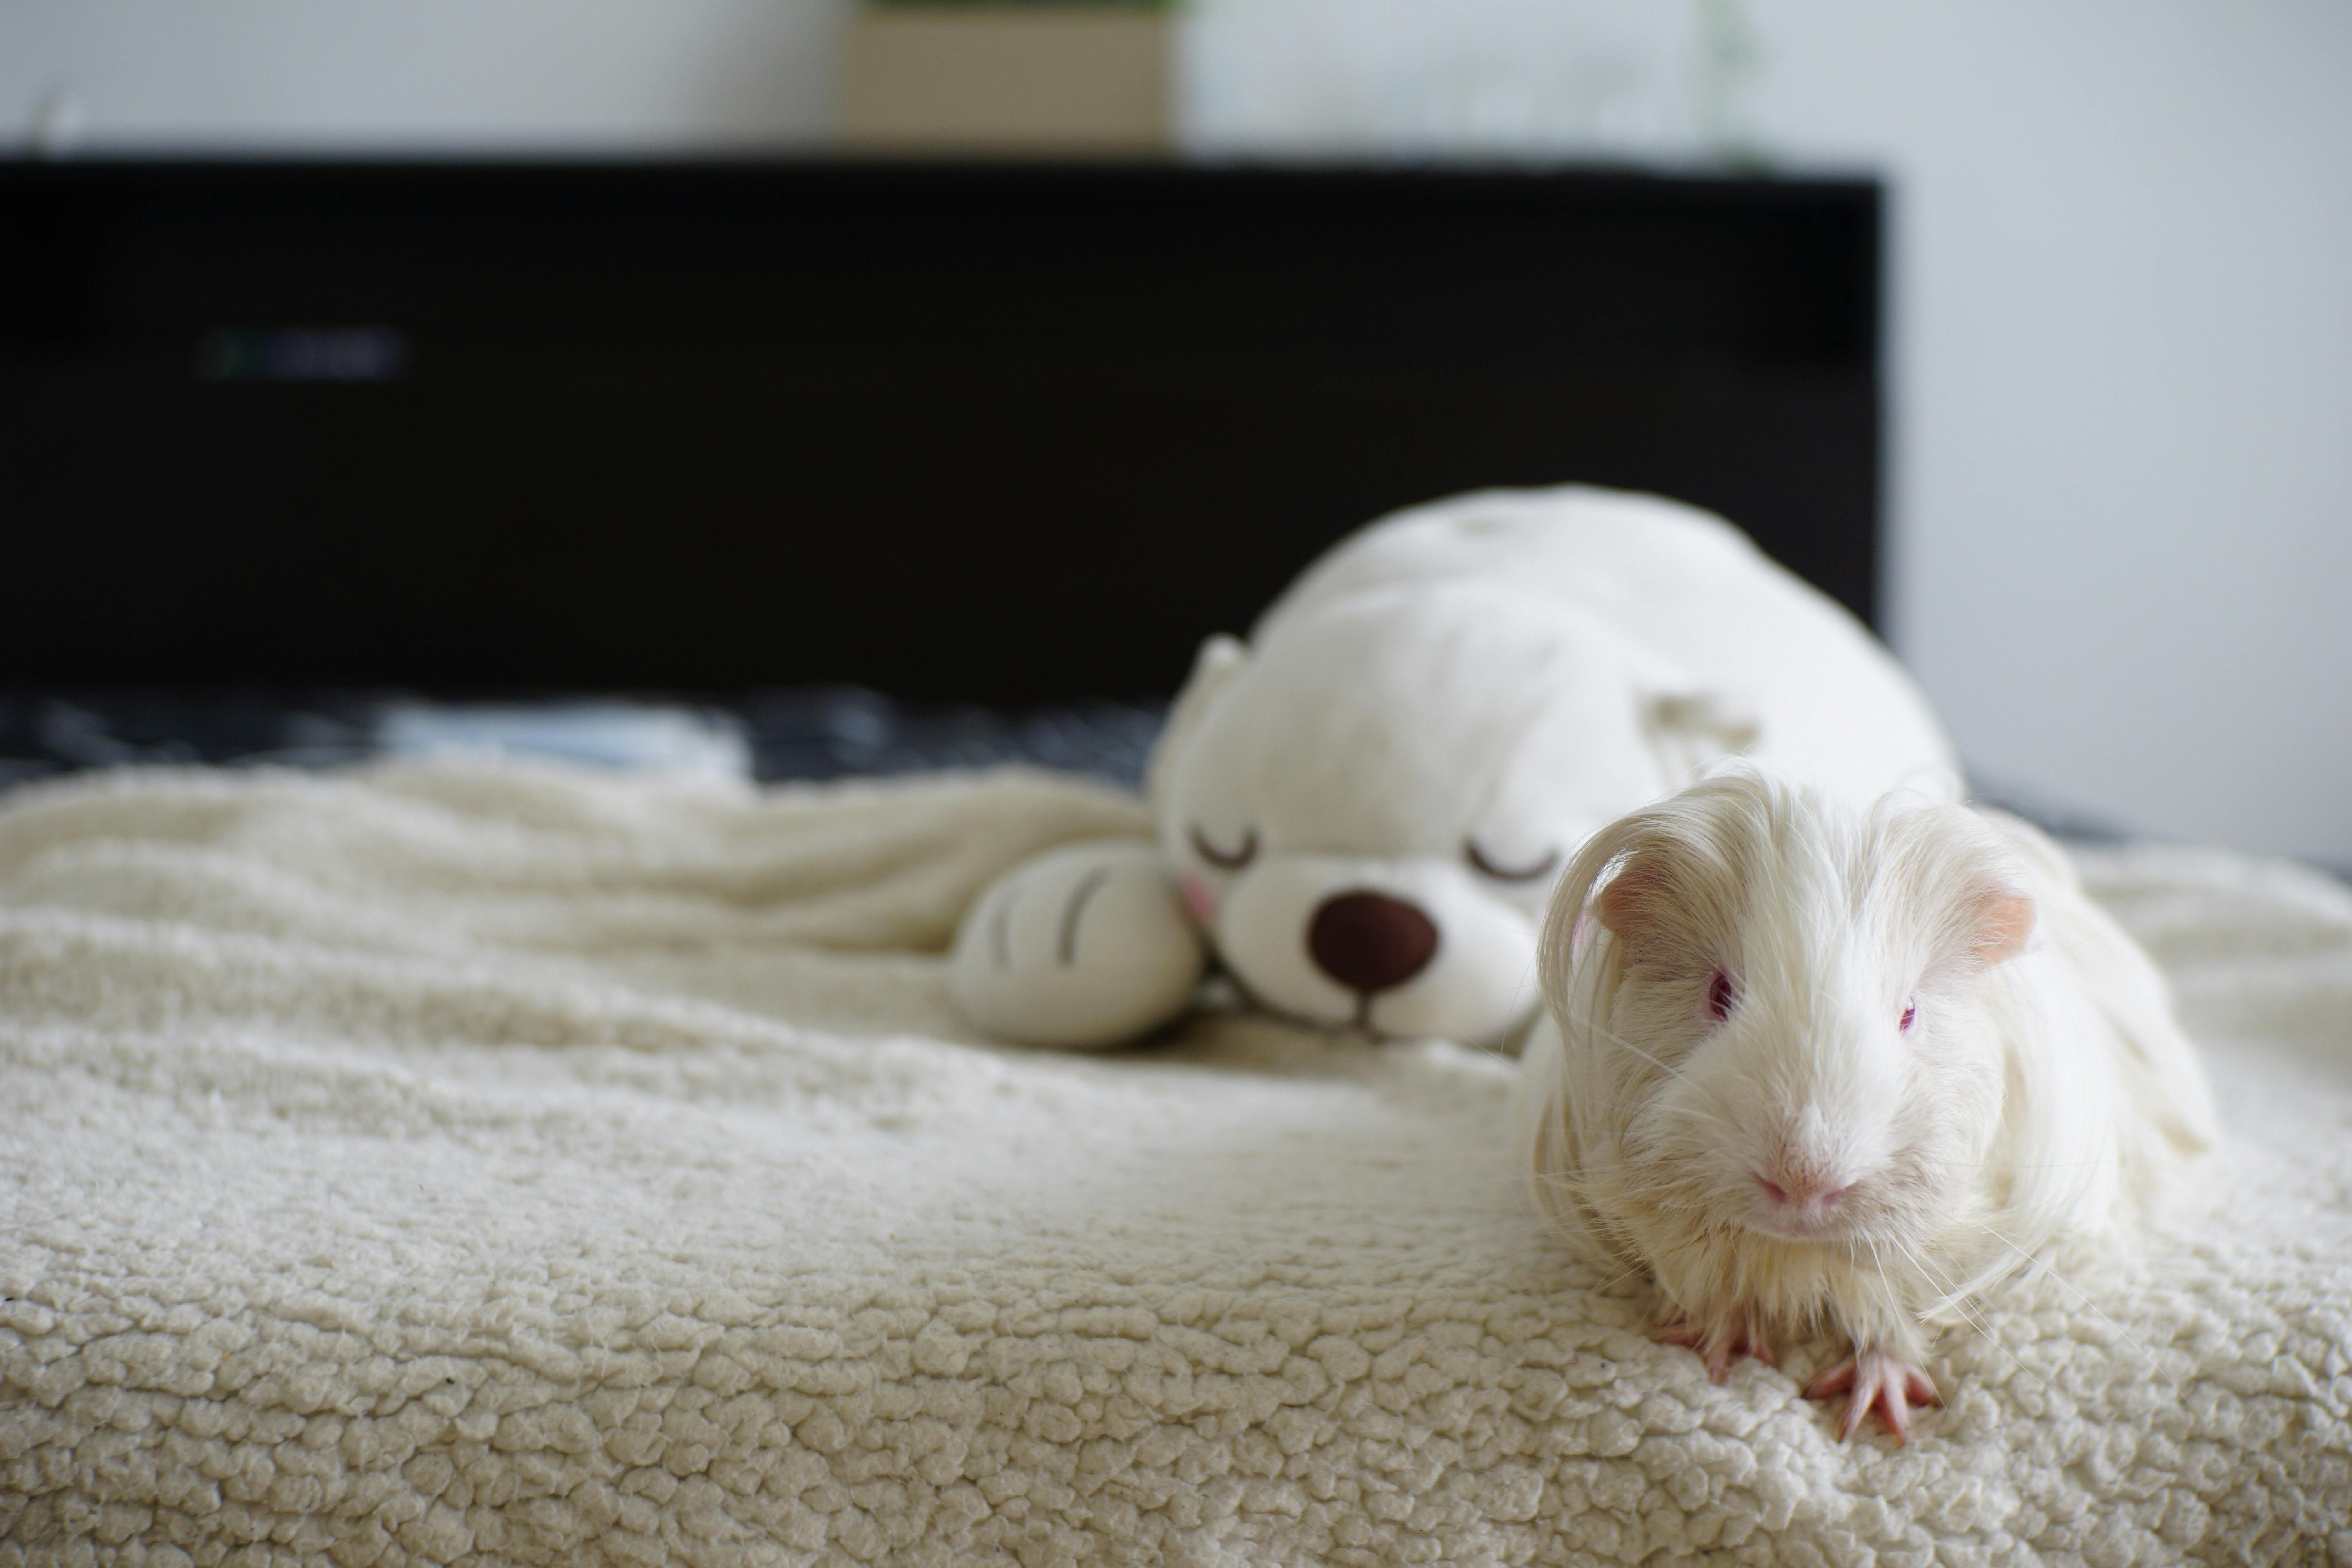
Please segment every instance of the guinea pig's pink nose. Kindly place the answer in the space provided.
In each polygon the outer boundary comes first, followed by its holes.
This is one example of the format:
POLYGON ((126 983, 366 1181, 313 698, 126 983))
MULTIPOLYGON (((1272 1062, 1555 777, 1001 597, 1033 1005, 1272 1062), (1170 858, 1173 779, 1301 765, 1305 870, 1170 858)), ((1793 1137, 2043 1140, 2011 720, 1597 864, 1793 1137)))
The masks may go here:
POLYGON ((1780 1182, 1759 1173, 1755 1179, 1767 1196, 1776 1203, 1798 1206, 1828 1206, 1834 1204, 1850 1189, 1851 1184, 1840 1183, 1828 1174, 1810 1172, 1784 1172, 1780 1182))
POLYGON ((1315 910, 1307 932, 1307 949, 1316 964, 1340 984, 1363 994, 1392 988, 1413 977, 1432 961, 1440 942, 1436 925, 1423 910, 1402 900, 1370 890, 1352 890, 1329 897, 1315 910))

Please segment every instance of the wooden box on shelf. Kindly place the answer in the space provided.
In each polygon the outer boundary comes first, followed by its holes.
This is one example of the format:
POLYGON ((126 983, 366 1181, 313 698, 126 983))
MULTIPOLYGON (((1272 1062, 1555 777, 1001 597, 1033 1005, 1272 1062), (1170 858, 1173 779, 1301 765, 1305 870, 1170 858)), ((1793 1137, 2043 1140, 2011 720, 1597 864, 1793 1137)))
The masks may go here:
POLYGON ((847 27, 840 130, 845 145, 863 150, 908 153, 1150 153, 1172 146, 1173 19, 1166 6, 1142 4, 875 4, 854 11, 847 27))

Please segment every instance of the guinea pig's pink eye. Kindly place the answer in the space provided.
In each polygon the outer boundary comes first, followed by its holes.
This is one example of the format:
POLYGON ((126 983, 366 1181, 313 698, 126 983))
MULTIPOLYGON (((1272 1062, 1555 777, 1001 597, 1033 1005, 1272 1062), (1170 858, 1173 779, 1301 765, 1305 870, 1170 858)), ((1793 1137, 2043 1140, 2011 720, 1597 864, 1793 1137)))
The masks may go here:
POLYGON ((1246 830, 1239 846, 1232 850, 1223 849, 1213 843, 1199 826, 1195 825, 1189 829, 1190 845, 1205 862, 1223 869, 1235 870, 1246 866, 1255 856, 1260 846, 1255 828, 1246 830))
POLYGON ((1902 1032, 1907 1033, 1913 1031, 1916 1019, 1917 1007, 1915 1000, 1907 1001, 1901 1015, 1899 1026, 1902 1032))
POLYGON ((1707 994, 1706 1005, 1709 1016, 1718 1022, 1725 1020, 1737 1001, 1736 986, 1727 972, 1719 969, 1713 975, 1707 994))

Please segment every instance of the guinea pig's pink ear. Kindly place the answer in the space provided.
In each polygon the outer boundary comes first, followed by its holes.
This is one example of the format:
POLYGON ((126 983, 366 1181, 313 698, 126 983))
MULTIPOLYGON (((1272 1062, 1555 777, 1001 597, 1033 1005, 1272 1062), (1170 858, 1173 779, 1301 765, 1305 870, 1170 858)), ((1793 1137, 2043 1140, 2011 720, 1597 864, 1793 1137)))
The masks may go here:
POLYGON ((1621 941, 1630 940, 1645 922, 1667 890, 1667 873, 1662 860, 1654 855, 1639 855, 1628 858, 1601 890, 1593 903, 1593 917, 1621 941))
POLYGON ((2032 899, 2006 886, 1984 889, 1977 900, 1968 934, 1969 958, 1981 966, 1989 967, 2009 960, 2023 950, 2034 929, 2038 910, 2032 899))

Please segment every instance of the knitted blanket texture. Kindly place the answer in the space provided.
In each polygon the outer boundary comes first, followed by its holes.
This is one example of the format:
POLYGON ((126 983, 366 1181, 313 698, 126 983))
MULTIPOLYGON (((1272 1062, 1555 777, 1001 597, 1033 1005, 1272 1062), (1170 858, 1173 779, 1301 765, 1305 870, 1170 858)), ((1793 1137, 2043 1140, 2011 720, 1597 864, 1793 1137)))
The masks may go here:
POLYGON ((1205 1013, 1170 1040, 1092 1057, 991 1047, 956 1021, 940 957, 961 910, 995 872, 1055 842, 1149 831, 1139 803, 1095 786, 1021 772, 768 791, 507 767, 444 765, 324 775, 155 771, 89 778, 0 795, 0 1565, 560 1565, 1566 1563, 2352 1563, 2352 893, 2316 873, 2202 849, 2137 846, 2080 853, 2087 883, 2166 966, 2216 1078, 2230 1142, 2200 1180, 2208 1199, 2129 1257, 2080 1258, 1987 1302, 1929 1361, 1947 1398, 1902 1448, 1874 1432, 1844 1445, 1799 1388, 1827 1346, 1708 1384, 1695 1355, 1650 1342, 1644 1284, 1585 1271, 1538 1226, 1510 1156, 1507 1060, 1437 1043, 1373 1047, 1232 1011, 1205 1013))

